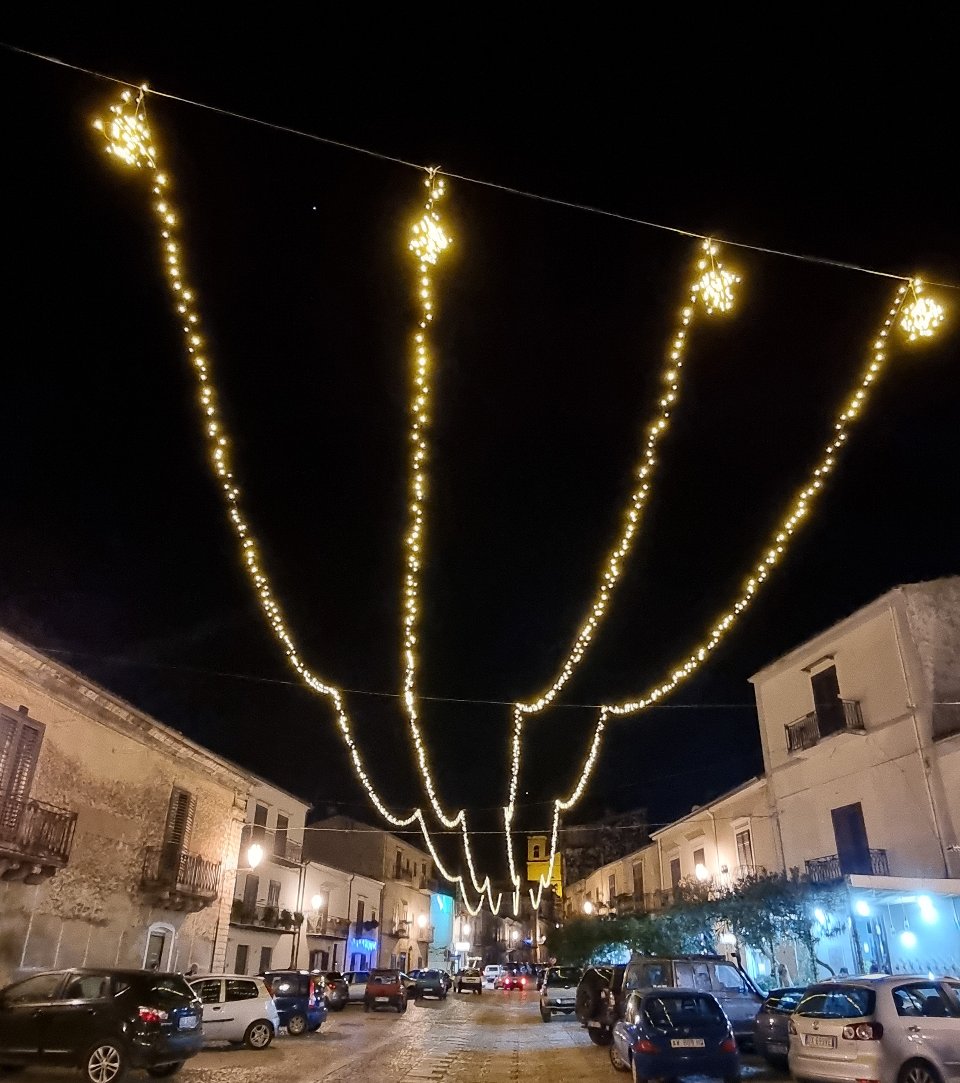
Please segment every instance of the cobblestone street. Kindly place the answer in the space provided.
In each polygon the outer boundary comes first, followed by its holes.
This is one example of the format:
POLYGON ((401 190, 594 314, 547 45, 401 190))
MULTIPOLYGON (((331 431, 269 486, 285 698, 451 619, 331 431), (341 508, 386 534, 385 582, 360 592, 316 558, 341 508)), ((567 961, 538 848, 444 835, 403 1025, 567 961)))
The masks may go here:
MULTIPOLYGON (((573 1017, 556 1016, 548 1025, 541 1021, 536 993, 487 991, 481 996, 452 994, 444 1001, 411 1002, 403 1015, 390 1010, 367 1014, 358 1004, 331 1015, 317 1034, 295 1039, 282 1034, 263 1053, 229 1047, 209 1048, 188 1063, 175 1079, 183 1083, 394 1083, 422 1081, 441 1083, 517 1083, 531 1079, 541 1083, 584 1083, 597 1080, 630 1080, 610 1066, 607 1050, 593 1045, 573 1017)), ((752 1083, 787 1079, 749 1056, 744 1059, 744 1078, 752 1083)), ((32 1068, 16 1077, 21 1080, 66 1083, 77 1078, 76 1073, 32 1068)), ((130 1080, 148 1080, 144 1073, 130 1073, 130 1080)))

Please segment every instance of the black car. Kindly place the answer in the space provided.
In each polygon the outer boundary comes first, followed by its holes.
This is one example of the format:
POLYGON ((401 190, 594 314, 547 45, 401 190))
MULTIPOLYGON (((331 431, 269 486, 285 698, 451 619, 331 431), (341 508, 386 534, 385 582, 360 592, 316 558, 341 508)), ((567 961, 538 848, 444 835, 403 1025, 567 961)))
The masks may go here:
POLYGON ((130 1068, 145 1068, 152 1077, 173 1076, 185 1062, 203 1048, 202 1003, 182 975, 155 971, 102 968, 80 968, 38 973, 0 989, 0 1069, 32 1065, 78 1067, 87 1083, 109 1083, 130 1068))
POLYGON ((802 998, 805 986, 774 989, 768 993, 757 1014, 754 1023, 754 1050, 774 1067, 786 1069, 789 1046, 789 1023, 790 1017, 802 998))
POLYGON ((345 1008, 349 1000, 349 988, 343 974, 338 971, 321 971, 313 973, 316 983, 322 990, 325 1002, 330 1011, 340 1011, 345 1008))
POLYGON ((576 1016, 581 1025, 587 1028, 590 1039, 597 1045, 609 1045, 612 1039, 613 1027, 623 1017, 624 999, 623 981, 626 968, 626 964, 604 964, 588 967, 577 986, 575 1009, 576 1016))

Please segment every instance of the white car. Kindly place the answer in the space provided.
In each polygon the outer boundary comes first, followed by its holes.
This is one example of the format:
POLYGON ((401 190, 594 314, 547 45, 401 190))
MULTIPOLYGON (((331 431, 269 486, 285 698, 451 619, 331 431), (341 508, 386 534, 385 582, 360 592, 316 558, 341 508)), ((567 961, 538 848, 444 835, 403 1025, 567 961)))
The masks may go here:
POLYGON ((279 1027, 279 1018, 274 1000, 262 978, 242 975, 207 975, 191 977, 188 982, 200 998, 203 1006, 203 1033, 205 1042, 224 1041, 234 1044, 245 1044, 248 1048, 262 1050, 270 1045, 279 1027))
POLYGON ((956 1083, 960 1078, 960 981, 956 978, 931 978, 925 975, 876 975, 836 978, 808 986, 790 1019, 788 1065, 794 1079, 841 1083, 869 1080, 881 1083, 956 1083))
POLYGON ((483 984, 493 988, 497 978, 501 976, 505 969, 504 965, 490 964, 484 967, 482 975, 483 984))
POLYGON ((369 971, 344 971, 343 977, 347 984, 348 990, 348 1003, 363 1003, 365 996, 367 983, 369 978, 369 971))
POLYGON ((476 968, 465 968, 456 974, 454 978, 454 987, 457 993, 468 992, 482 994, 482 976, 480 970, 476 968))

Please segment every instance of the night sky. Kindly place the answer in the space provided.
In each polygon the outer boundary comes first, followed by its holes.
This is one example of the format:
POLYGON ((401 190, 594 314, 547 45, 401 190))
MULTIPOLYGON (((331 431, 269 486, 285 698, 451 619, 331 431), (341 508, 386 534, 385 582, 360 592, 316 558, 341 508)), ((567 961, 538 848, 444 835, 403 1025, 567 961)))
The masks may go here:
MULTIPOLYGON (((702 233, 726 242, 720 259, 743 276, 734 313, 697 323, 686 358, 681 400, 661 452, 643 528, 601 633, 559 706, 528 724, 517 826, 545 830, 552 799, 576 780, 600 703, 642 693, 675 667, 727 608, 826 441, 897 285, 888 275, 921 274, 950 312, 934 344, 891 350, 891 362, 814 513, 765 590, 700 674, 654 711, 611 723, 593 782, 574 819, 640 807, 662 824, 759 772, 761 765, 750 674, 895 584, 957 574, 959 234, 955 177, 944 163, 945 100, 914 99, 861 82, 785 82, 774 61, 697 81, 617 71, 600 51, 571 66, 572 41, 550 61, 508 52, 495 67, 451 57, 435 73, 358 52, 358 38, 317 45, 294 25, 271 40, 250 28, 220 44, 187 33, 169 45, 105 32, 2 34, 12 45, 226 111, 150 96, 149 117, 169 173, 247 515, 291 628, 311 668, 344 689, 370 777, 397 810, 423 801, 399 702, 408 375, 415 313, 407 229, 422 207, 422 165, 451 174, 441 211, 454 243, 439 269, 420 671, 424 725, 443 803, 492 833, 508 791, 510 700, 543 690, 572 642, 623 516, 670 336, 702 233), (709 100, 713 82, 739 91, 709 100), (226 112, 316 136, 295 135, 226 112)), ((0 624, 169 724, 315 804, 377 821, 348 763, 329 705, 298 685, 255 602, 205 458, 194 387, 160 267, 145 185, 110 161, 90 123, 119 93, 109 81, 3 48, 5 255, 4 512, 0 546, 0 624)), ((496 873, 503 838, 490 833, 477 845, 496 873)))

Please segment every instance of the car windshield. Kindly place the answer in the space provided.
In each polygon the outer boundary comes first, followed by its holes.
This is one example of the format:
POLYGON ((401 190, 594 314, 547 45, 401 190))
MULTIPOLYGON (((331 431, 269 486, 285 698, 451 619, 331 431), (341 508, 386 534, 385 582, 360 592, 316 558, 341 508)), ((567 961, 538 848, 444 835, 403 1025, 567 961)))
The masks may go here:
POLYGON ((669 1030, 695 1023, 726 1024, 726 1018, 719 1004, 714 997, 701 994, 684 994, 676 993, 648 997, 643 1004, 643 1013, 650 1025, 660 1030, 669 1030))
POLYGON ((875 994, 874 989, 853 985, 823 983, 811 986, 806 991, 795 1010, 796 1014, 815 1018, 838 1019, 848 1019, 865 1017, 873 1014, 875 1007, 875 994))
POLYGON ((545 980, 547 986, 564 985, 575 985, 580 981, 581 973, 579 969, 575 967, 559 967, 551 969, 548 973, 545 980))

